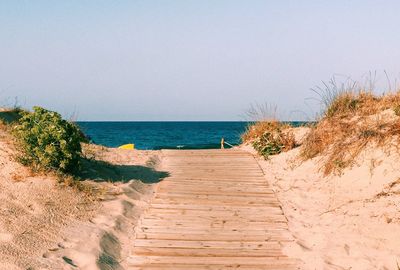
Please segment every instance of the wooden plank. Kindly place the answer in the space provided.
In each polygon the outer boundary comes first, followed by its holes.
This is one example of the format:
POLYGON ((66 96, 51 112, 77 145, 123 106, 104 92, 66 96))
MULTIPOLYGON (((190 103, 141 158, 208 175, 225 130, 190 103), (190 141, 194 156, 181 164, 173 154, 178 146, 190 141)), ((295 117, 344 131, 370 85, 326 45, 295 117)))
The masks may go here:
POLYGON ((254 215, 264 215, 268 216, 275 215, 282 215, 283 213, 280 207, 272 206, 258 205, 260 206, 243 206, 221 205, 210 205, 178 204, 170 205, 172 204, 151 204, 151 208, 147 210, 147 213, 151 213, 168 211, 179 214, 193 212, 200 216, 207 216, 211 213, 219 213, 221 217, 226 216, 230 216, 232 212, 234 216, 238 216, 247 214, 254 215))
POLYGON ((278 224, 273 221, 257 221, 247 222, 245 221, 239 222, 236 220, 220 220, 214 221, 214 220, 198 222, 194 220, 162 220, 146 219, 142 219, 140 225, 142 227, 162 228, 163 227, 174 228, 177 230, 181 228, 200 228, 207 229, 205 228, 234 229, 252 229, 271 230, 278 229, 287 228, 286 223, 282 222, 278 224))
POLYGON ((190 210, 190 209, 194 210, 211 211, 240 211, 253 212, 257 211, 258 213, 262 212, 275 213, 283 213, 280 207, 274 206, 258 205, 254 206, 243 206, 221 205, 211 205, 189 204, 181 203, 170 205, 172 204, 163 204, 151 203, 151 209, 177 209, 175 210, 183 209, 190 210))
POLYGON ((262 172, 258 169, 249 169, 245 170, 241 169, 230 169, 229 167, 218 169, 217 168, 213 169, 194 169, 190 170, 180 167, 177 170, 178 166, 173 172, 173 175, 178 175, 182 174, 186 176, 190 176, 191 175, 195 176, 199 174, 200 175, 204 176, 210 174, 218 176, 218 175, 227 176, 227 177, 232 176, 263 176, 262 172))
POLYGON ((255 227, 250 229, 248 228, 225 228, 211 227, 207 228, 201 227, 184 227, 176 228, 163 226, 165 227, 140 226, 136 231, 141 233, 145 233, 158 234, 156 233, 165 234, 172 234, 176 233, 185 234, 196 234, 221 235, 228 236, 233 235, 231 236, 245 235, 243 236, 250 235, 258 235, 263 236, 268 235, 279 236, 284 236, 287 231, 286 229, 278 228, 279 229, 272 228, 268 229, 262 228, 257 228, 255 227))
POLYGON ((182 240, 160 240, 136 239, 134 243, 135 247, 166 247, 189 248, 212 248, 221 249, 219 248, 228 249, 238 249, 261 250, 280 249, 282 245, 278 242, 266 241, 250 241, 246 242, 242 241, 204 241, 182 240))
POLYGON ((191 198, 155 198, 151 201, 158 204, 163 203, 172 204, 176 204, 185 203, 192 204, 196 203, 206 205, 214 205, 221 204, 230 205, 247 206, 251 206, 255 205, 262 206, 262 205, 267 206, 279 206, 279 202, 276 200, 272 200, 272 199, 268 201, 267 200, 259 201, 254 199, 246 198, 242 200, 231 200, 227 199, 223 200, 218 200, 202 199, 202 200, 191 198))
POLYGON ((238 196, 238 194, 225 193, 215 194, 205 194, 185 193, 173 192, 167 193, 161 192, 157 192, 155 198, 169 198, 171 199, 176 198, 202 200, 228 201, 242 202, 250 202, 254 201, 261 202, 269 202, 273 201, 274 202, 277 200, 274 194, 257 194, 253 193, 247 194, 244 191, 243 196, 238 196))
POLYGON ((212 209, 214 210, 184 209, 179 209, 151 208, 145 211, 148 216, 163 216, 165 217, 172 216, 175 218, 176 216, 185 218, 186 217, 198 217, 204 219, 226 219, 229 217, 241 219, 241 218, 248 219, 248 221, 280 217, 279 219, 285 221, 286 220, 279 208, 276 208, 276 211, 270 212, 266 212, 260 211, 256 209, 247 211, 238 209, 228 211, 220 210, 212 209))
POLYGON ((285 217, 272 218, 268 218, 256 216, 252 216, 251 218, 241 216, 237 217, 235 216, 228 216, 220 217, 216 215, 214 216, 193 216, 195 215, 190 216, 168 215, 158 215, 154 214, 150 215, 146 214, 146 220, 154 220, 154 222, 161 222, 166 221, 171 223, 178 220, 184 222, 200 223, 207 222, 214 222, 216 223, 221 221, 228 222, 232 221, 233 222, 239 222, 243 223, 250 222, 270 222, 271 226, 282 227, 287 227, 287 222, 285 217))
POLYGON ((170 179, 169 178, 168 183, 175 184, 184 184, 182 185, 189 184, 195 184, 199 186, 214 185, 221 185, 228 186, 232 184, 233 185, 240 185, 247 186, 251 185, 254 187, 268 187, 270 188, 267 184, 263 179, 258 180, 252 179, 254 180, 243 180, 243 178, 234 179, 232 178, 224 179, 220 179, 213 177, 215 178, 209 179, 170 179))
POLYGON ((226 193, 237 193, 234 195, 238 196, 240 194, 247 193, 249 194, 254 193, 269 194, 275 196, 274 192, 269 187, 265 186, 235 185, 227 186, 222 184, 218 185, 205 184, 187 184, 179 185, 170 183, 167 185, 159 185, 157 192, 160 193, 166 193, 170 192, 177 193, 186 193, 218 195, 226 193))
POLYGON ((261 186, 250 186, 252 185, 245 186, 241 185, 237 186, 217 185, 202 185, 202 183, 194 184, 180 184, 182 185, 167 183, 169 184, 160 185, 157 191, 159 193, 163 193, 172 192, 176 193, 207 194, 215 195, 220 194, 232 195, 239 196, 245 194, 250 196, 253 194, 269 194, 274 195, 274 192, 265 185, 261 186))
POLYGON ((131 264, 135 265, 152 264, 162 264, 160 263, 169 264, 201 264, 205 265, 209 264, 216 265, 236 264, 259 265, 291 265, 297 262, 296 260, 285 257, 225 257, 204 257, 192 256, 194 257, 186 256, 137 256, 133 257, 129 260, 131 264))
POLYGON ((203 256, 216 257, 238 257, 236 256, 245 257, 272 257, 285 256, 282 252, 280 247, 275 249, 254 250, 246 249, 238 248, 240 249, 223 249, 203 248, 199 249, 168 247, 139 247, 135 246, 133 250, 133 255, 141 255, 146 256, 156 254, 159 256, 198 256, 205 257, 203 256))
POLYGON ((260 194, 263 195, 274 195, 273 191, 267 188, 253 187, 212 187, 209 186, 197 188, 195 185, 188 186, 166 185, 161 187, 156 191, 159 193, 170 193, 193 194, 204 194, 217 195, 222 194, 238 196, 245 194, 248 196, 260 194))
POLYGON ((254 210, 244 210, 236 209, 232 211, 216 210, 207 211, 194 209, 159 209, 151 208, 145 211, 148 216, 159 216, 163 217, 173 216, 174 218, 177 216, 187 217, 190 216, 202 218, 207 219, 217 219, 219 216, 222 220, 228 217, 241 218, 247 218, 250 222, 254 216, 258 218, 253 220, 259 220, 259 218, 266 219, 271 218, 286 221, 286 218, 282 214, 282 212, 277 212, 273 213, 267 212, 263 212, 256 209, 254 210))
POLYGON ((259 173, 260 174, 253 174, 237 173, 231 172, 233 173, 223 172, 211 172, 207 173, 203 172, 186 172, 184 171, 180 173, 173 173, 170 175, 176 178, 194 178, 199 175, 201 175, 203 179, 204 178, 219 179, 225 179, 229 181, 239 180, 240 181, 250 181, 254 180, 252 178, 255 180, 265 181, 265 179, 263 179, 263 174, 259 173))
POLYGON ((276 197, 272 194, 267 194, 263 196, 240 196, 221 193, 222 194, 201 194, 179 193, 158 193, 158 191, 155 195, 154 201, 158 200, 166 200, 170 201, 172 200, 191 201, 195 200, 196 201, 209 201, 222 202, 220 203, 227 202, 235 202, 240 203, 238 202, 260 204, 264 203, 277 202, 276 197))
POLYGON ((157 185, 162 187, 167 186, 179 186, 183 187, 190 186, 196 186, 200 188, 204 188, 209 187, 211 190, 214 186, 221 187, 227 187, 225 188, 234 187, 244 187, 264 189, 268 189, 272 190, 271 188, 265 180, 259 181, 257 182, 252 180, 248 182, 244 181, 230 181, 230 179, 225 181, 218 179, 211 179, 207 180, 201 179, 194 179, 190 180, 186 179, 181 179, 171 180, 169 179, 168 181, 164 180, 157 185))
POLYGON ((260 173, 260 170, 258 166, 251 165, 235 164, 227 164, 229 165, 223 164, 201 163, 197 163, 197 165, 185 165, 181 164, 177 165, 171 165, 165 166, 169 168, 168 169, 176 171, 211 171, 209 170, 216 171, 225 171, 225 170, 242 172, 244 171, 248 171, 260 173), (206 165, 207 169, 203 169, 206 165))
POLYGON ((261 184, 259 185, 265 184, 267 183, 263 177, 259 176, 256 177, 254 176, 250 178, 248 177, 240 176, 234 175, 236 176, 227 176, 225 175, 218 177, 216 175, 208 177, 199 177, 181 176, 171 175, 169 180, 168 178, 168 183, 183 183, 181 184, 190 183, 198 183, 196 184, 204 183, 210 183, 210 184, 214 183, 219 184, 217 183, 222 183, 226 185, 231 183, 234 184, 240 183, 243 184, 251 184, 256 185, 261 184))
POLYGON ((183 240, 206 241, 214 240, 217 241, 268 241, 291 242, 294 240, 287 233, 286 235, 267 233, 269 234, 248 234, 250 233, 242 234, 209 234, 205 233, 201 234, 189 233, 181 233, 177 232, 173 233, 160 233, 162 232, 154 233, 147 233, 138 231, 136 234, 136 239, 148 239, 171 240, 183 240))
POLYGON ((287 265, 258 265, 236 264, 231 264, 230 265, 228 261, 226 265, 214 265, 206 264, 208 265, 190 264, 162 264, 140 265, 133 265, 129 267, 129 270, 230 270, 234 269, 243 270, 293 270, 300 269, 295 265, 291 265, 293 264, 287 265))

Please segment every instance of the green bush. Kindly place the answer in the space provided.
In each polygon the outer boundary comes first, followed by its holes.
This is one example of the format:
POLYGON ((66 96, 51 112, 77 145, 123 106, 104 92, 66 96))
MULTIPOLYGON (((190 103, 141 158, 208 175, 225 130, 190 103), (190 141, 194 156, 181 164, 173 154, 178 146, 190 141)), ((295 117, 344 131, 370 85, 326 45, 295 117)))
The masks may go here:
POLYGON ((19 159, 23 164, 32 166, 34 169, 43 170, 57 170, 63 172, 71 172, 79 166, 80 159, 82 151, 81 146, 81 142, 85 140, 81 132, 77 126, 67 121, 62 119, 61 115, 55 112, 50 111, 40 107, 34 107, 33 113, 27 112, 23 112, 22 117, 18 120, 18 124, 14 127, 14 134, 17 139, 21 152, 19 159))

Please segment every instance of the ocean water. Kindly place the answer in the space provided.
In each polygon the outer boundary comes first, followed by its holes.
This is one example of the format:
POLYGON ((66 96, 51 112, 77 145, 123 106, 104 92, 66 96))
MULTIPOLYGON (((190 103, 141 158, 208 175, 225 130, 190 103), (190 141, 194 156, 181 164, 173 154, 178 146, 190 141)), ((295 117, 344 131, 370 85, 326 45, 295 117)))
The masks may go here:
MULTIPOLYGON (((205 149, 220 148, 220 142, 222 137, 229 143, 233 145, 241 144, 240 137, 248 125, 248 122, 241 122, 236 122, 76 122, 85 134, 89 136, 94 143, 110 147, 117 147, 124 144, 134 143, 136 149, 146 150, 167 149, 205 149)), ((301 122, 290 122, 296 126, 302 124, 301 122)))
POLYGON ((222 136, 229 144, 236 145, 240 143, 240 136, 245 130, 248 124, 247 122, 76 122, 85 134, 89 136, 94 143, 110 147, 115 147, 129 143, 134 143, 136 149, 148 150, 165 149, 203 149, 220 148, 220 143, 222 136))

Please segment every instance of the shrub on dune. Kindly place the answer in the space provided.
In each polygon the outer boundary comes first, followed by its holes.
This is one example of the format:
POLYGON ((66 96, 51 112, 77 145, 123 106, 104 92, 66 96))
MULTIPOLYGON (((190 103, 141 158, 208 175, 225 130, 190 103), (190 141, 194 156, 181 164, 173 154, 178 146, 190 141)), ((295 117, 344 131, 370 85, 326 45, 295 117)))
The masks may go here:
POLYGON ((13 132, 17 140, 20 151, 19 160, 24 164, 29 165, 38 170, 55 170, 63 172, 71 172, 78 167, 82 151, 81 146, 81 142, 85 140, 81 132, 77 126, 63 119, 60 114, 40 107, 34 107, 32 112, 23 112, 21 117, 15 126, 13 132))

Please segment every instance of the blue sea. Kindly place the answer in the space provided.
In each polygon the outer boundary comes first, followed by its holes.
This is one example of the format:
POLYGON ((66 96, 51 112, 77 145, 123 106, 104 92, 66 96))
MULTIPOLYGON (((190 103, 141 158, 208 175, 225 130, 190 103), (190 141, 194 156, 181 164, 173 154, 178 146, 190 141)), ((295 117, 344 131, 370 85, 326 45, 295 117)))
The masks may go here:
POLYGON ((245 130, 248 122, 78 122, 77 124, 81 127, 82 131, 95 143, 109 147, 115 147, 129 143, 134 143, 136 149, 148 150, 165 149, 197 149, 220 148, 220 143, 222 136, 229 144, 236 145, 240 143, 240 136, 245 130))
POLYGON ((220 142, 222 137, 229 143, 233 145, 241 144, 240 137, 248 125, 248 122, 77 122, 83 131, 94 143, 110 147, 117 147, 124 144, 133 143, 136 149, 146 150, 169 149, 207 149, 220 148, 220 142))

